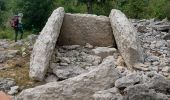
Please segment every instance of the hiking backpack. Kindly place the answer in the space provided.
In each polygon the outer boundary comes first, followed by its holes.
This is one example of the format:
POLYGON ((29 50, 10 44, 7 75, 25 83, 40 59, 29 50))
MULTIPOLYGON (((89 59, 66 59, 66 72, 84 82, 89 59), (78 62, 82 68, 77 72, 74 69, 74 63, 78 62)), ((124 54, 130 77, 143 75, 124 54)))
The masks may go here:
POLYGON ((19 19, 18 21, 18 16, 15 16, 11 19, 10 24, 12 28, 13 26, 13 28, 17 27, 18 23, 19 19))

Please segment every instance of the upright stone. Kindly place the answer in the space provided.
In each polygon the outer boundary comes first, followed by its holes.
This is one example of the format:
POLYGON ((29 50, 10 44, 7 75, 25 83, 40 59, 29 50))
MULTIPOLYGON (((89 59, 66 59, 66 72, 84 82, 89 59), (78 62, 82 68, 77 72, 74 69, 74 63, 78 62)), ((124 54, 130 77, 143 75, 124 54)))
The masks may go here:
POLYGON ((61 7, 53 11, 52 15, 49 18, 45 26, 41 32, 41 33, 36 41, 35 45, 34 46, 31 58, 30 65, 30 76, 32 79, 42 81, 46 73, 47 69, 49 65, 49 62, 51 58, 51 56, 55 47, 56 42, 60 32, 60 30, 63 20, 65 12, 64 13, 64 8, 61 7))
POLYGON ((76 77, 70 78, 66 80, 58 82, 54 82, 44 85, 29 89, 22 91, 20 95, 18 95, 17 100, 93 100, 93 95, 95 92, 105 90, 112 87, 116 79, 117 80, 120 76, 120 75, 114 67, 115 67, 114 63, 114 59, 112 56, 108 56, 110 57, 105 58, 102 64, 99 65, 99 66, 87 73, 82 74, 76 77))
POLYGON ((61 33, 58 40, 58 44, 61 45, 86 45, 86 43, 89 43, 94 46, 114 46, 115 48, 115 43, 114 38, 112 33, 112 29, 110 23, 109 18, 105 16, 99 16, 87 14, 72 14, 66 13, 64 19, 63 24, 61 29, 61 33))
POLYGON ((118 48, 122 56, 125 61, 126 65, 131 69, 137 65, 138 65, 144 61, 143 55, 143 51, 140 45, 138 37, 137 30, 133 27, 132 23, 130 23, 126 16, 120 11, 115 9, 114 8, 111 12, 110 17, 109 15, 110 19, 110 20, 113 32, 117 45, 118 48))

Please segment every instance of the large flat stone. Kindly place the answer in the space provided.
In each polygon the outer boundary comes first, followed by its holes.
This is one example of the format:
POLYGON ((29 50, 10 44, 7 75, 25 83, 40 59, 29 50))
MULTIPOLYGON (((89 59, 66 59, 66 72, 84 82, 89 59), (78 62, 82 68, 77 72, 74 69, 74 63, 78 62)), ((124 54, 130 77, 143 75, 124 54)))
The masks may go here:
POLYGON ((66 13, 64 19, 63 24, 61 29, 61 33, 58 40, 58 44, 61 45, 84 45, 87 43, 89 43, 95 46, 110 46, 114 45, 115 47, 115 44, 112 32, 111 26, 109 20, 109 18, 105 16, 99 16, 87 14, 72 14, 66 13))
POLYGON ((20 93, 17 100, 93 100, 93 95, 95 92, 105 90, 113 86, 114 83, 116 79, 117 79, 121 76, 120 75, 115 68, 114 62, 114 58, 111 56, 110 56, 105 59, 104 59, 103 63, 99 65, 99 66, 87 73, 85 73, 73 78, 70 78, 66 80, 59 82, 48 83, 48 84, 25 90, 20 93))
POLYGON ((41 32, 41 33, 35 43, 34 46, 31 58, 30 65, 30 76, 32 79, 42 81, 46 73, 47 69, 49 65, 49 62, 51 58, 51 56, 55 47, 56 42, 59 35, 61 26, 63 21, 64 15, 64 8, 61 7, 53 11, 52 15, 49 18, 45 26, 41 32))
POLYGON ((132 23, 130 23, 126 16, 120 11, 115 9, 113 9, 110 14, 110 20, 113 31, 114 36, 116 41, 117 46, 122 56, 125 61, 125 62, 128 67, 128 68, 132 68, 138 63, 143 63, 144 59, 143 55, 143 51, 140 45, 138 37, 137 30, 133 27, 132 23))

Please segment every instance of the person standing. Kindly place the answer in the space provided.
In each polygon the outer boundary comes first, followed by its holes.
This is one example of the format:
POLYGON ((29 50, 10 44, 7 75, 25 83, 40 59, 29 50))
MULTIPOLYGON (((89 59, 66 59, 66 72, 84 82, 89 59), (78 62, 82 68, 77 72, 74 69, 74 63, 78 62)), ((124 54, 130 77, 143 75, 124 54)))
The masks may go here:
POLYGON ((11 28, 12 26, 15 31, 15 42, 17 42, 17 38, 19 33, 21 34, 20 39, 24 38, 23 37, 23 28, 22 19, 23 15, 24 14, 20 13, 19 14, 14 16, 10 22, 11 26, 11 28))

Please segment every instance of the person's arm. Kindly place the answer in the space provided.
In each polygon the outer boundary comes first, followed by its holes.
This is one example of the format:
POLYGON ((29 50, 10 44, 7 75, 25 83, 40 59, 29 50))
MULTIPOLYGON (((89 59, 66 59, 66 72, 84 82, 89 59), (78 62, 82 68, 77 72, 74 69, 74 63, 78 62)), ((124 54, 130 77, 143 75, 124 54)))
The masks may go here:
POLYGON ((12 98, 4 93, 5 92, 0 91, 0 100, 12 100, 12 98))

